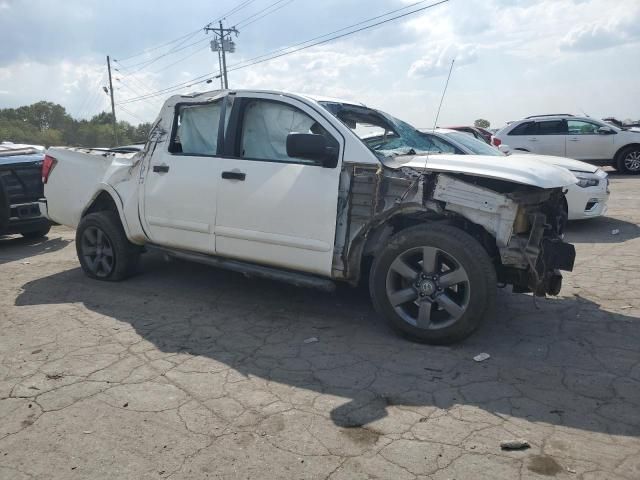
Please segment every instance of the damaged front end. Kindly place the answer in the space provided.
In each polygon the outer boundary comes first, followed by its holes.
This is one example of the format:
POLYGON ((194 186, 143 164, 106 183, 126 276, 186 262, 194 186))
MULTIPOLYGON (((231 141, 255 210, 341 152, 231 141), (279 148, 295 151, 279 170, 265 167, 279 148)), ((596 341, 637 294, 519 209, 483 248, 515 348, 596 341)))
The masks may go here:
POLYGON ((341 184, 334 261, 334 276, 356 283, 361 276, 362 258, 375 255, 395 232, 412 225, 427 222, 444 222, 461 228, 478 240, 493 261, 499 283, 513 285, 513 292, 532 292, 539 296, 559 294, 562 281, 560 270, 572 271, 576 249, 562 240, 562 230, 566 221, 566 215, 562 206, 563 187, 542 188, 506 180, 452 172, 437 172, 403 166, 394 169, 384 165, 349 165, 344 169, 341 184))

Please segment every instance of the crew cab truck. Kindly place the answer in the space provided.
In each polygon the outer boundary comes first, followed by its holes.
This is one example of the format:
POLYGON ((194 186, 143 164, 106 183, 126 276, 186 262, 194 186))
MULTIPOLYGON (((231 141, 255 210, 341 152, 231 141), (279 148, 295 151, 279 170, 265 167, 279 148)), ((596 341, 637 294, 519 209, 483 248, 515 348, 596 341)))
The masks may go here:
POLYGON ((431 151, 418 130, 383 112, 356 103, 275 91, 219 91, 173 96, 164 103, 143 151, 133 154, 98 152, 77 148, 49 148, 43 168, 45 195, 42 206, 52 220, 76 228, 76 249, 82 269, 91 278, 116 281, 133 274, 141 251, 155 249, 168 255, 235 270, 250 276, 260 276, 329 290, 339 281, 354 285, 367 280, 374 305, 395 329, 413 338, 430 343, 452 343, 472 334, 484 318, 493 315, 497 282, 511 284, 515 292, 533 292, 537 295, 558 294, 561 284, 559 269, 572 270, 576 250, 560 238, 564 212, 561 203, 564 187, 577 181, 568 170, 525 160, 511 163, 483 157, 444 155, 431 151), (362 140, 373 134, 381 138, 372 146, 362 140))
POLYGON ((37 238, 46 236, 50 229, 50 221, 41 214, 39 201, 43 194, 43 186, 41 178, 41 171, 44 154, 43 148, 26 145, 19 145, 7 142, 3 142, 0 146, 0 235, 20 234, 27 238, 37 238))

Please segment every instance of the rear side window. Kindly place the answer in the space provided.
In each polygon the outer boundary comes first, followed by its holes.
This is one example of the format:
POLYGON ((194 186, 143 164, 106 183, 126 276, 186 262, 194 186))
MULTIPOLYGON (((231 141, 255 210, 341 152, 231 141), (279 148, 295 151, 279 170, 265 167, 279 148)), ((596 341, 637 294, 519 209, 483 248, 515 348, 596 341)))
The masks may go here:
POLYGON ((536 124, 533 122, 525 122, 519 125, 518 125, 511 130, 507 135, 532 135, 536 134, 536 124))
POLYGON ((538 122, 538 130, 537 135, 559 135, 567 133, 567 126, 565 120, 555 120, 553 121, 546 121, 538 122))
POLYGON ((176 120, 176 124, 170 146, 170 152, 193 155, 210 156, 217 154, 218 134, 222 102, 218 101, 213 103, 202 105, 191 105, 179 106, 177 110, 176 120))

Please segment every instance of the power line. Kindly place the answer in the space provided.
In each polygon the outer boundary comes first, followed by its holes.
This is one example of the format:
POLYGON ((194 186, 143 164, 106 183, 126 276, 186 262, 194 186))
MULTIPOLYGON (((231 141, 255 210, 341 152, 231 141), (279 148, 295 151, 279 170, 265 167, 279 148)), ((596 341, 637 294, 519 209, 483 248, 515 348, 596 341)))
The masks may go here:
POLYGON ((113 60, 129 70, 136 67, 141 66, 135 70, 131 71, 130 74, 136 73, 146 68, 150 65, 165 57, 169 56, 184 50, 193 46, 197 44, 202 43, 209 40, 207 38, 202 38, 186 45, 178 45, 169 51, 155 57, 136 64, 130 65, 124 65, 117 60, 113 60))
POLYGON ((115 80, 120 83, 120 85, 126 88, 132 92, 137 96, 144 96, 144 94, 142 94, 138 91, 133 88, 133 87, 129 85, 120 78, 116 78, 115 80))
POLYGON ((243 19, 235 24, 236 27, 240 27, 244 22, 251 20, 245 26, 250 24, 276 11, 294 1, 295 0, 277 0, 261 10, 243 19), (286 3, 275 9, 266 13, 258 18, 254 18, 266 11, 286 1, 286 3))
POLYGON ((257 0, 246 0, 236 7, 225 13, 216 19, 210 22, 205 26, 209 28, 212 24, 224 19, 236 13, 240 10, 255 2, 257 0))
MULTIPOLYGON (((132 73, 126 74, 128 73, 124 72, 118 68, 112 67, 114 70, 122 75, 122 78, 126 78, 128 82, 129 81, 131 80, 135 82, 138 86, 140 88, 148 92, 144 94, 147 94, 153 91, 152 88, 151 88, 140 80, 132 73)), ((121 66, 120 66, 120 68, 125 68, 121 66)))
POLYGON ((101 77, 90 88, 86 93, 82 102, 78 108, 75 111, 76 116, 80 118, 82 117, 86 107, 88 107, 88 105, 93 103, 96 94, 100 85, 103 81, 107 72, 103 72, 101 77))
MULTIPOLYGON (((373 21, 416 6, 424 3, 428 0, 421 0, 416 2, 385 13, 356 23, 325 34, 317 36, 305 41, 301 42, 264 54, 243 61, 231 66, 231 68, 247 63, 282 52, 284 52, 296 47, 336 34, 373 21)), ((442 2, 432 5, 435 6, 442 2)))
POLYGON ((202 30, 200 29, 194 31, 172 40, 152 48, 146 49, 135 54, 120 58, 119 60, 114 59, 114 61, 122 62, 123 61, 140 56, 159 49, 177 42, 187 37, 193 36, 196 33, 200 32, 202 30))
POLYGON ((119 107, 124 111, 124 112, 133 117, 139 120, 144 123, 149 123, 149 121, 142 118, 136 114, 135 114, 129 110, 122 106, 119 107))
POLYGON ((159 69, 152 72, 153 73, 158 73, 186 60, 196 54, 204 50, 209 48, 209 44, 206 44, 187 55, 181 58, 174 62, 164 66, 159 69))
MULTIPOLYGON (((442 0, 437 2, 372 24, 318 41, 309 44, 313 39, 295 45, 305 45, 290 51, 290 47, 274 51, 254 58, 256 61, 247 60, 229 68, 228 71, 234 71, 269 61, 338 39, 372 28, 385 24, 392 21, 412 15, 419 12, 424 11, 448 2, 448 0, 442 0)), ((154 97, 171 91, 201 83, 208 77, 214 74, 214 71, 206 74, 198 76, 190 80, 157 91, 143 97, 128 99, 121 103, 129 103, 154 97)), ((356 26, 390 15, 406 8, 404 7, 369 19, 331 33, 347 30, 356 26)), ((425 2, 427 0, 423 0, 412 5, 414 6, 425 2)), ((323 38, 332 34, 330 33, 315 38, 323 38)))
MULTIPOLYGON (((119 63, 157 50, 183 40, 193 37, 197 33, 202 31, 202 27, 198 29, 181 36, 174 39, 151 48, 145 49, 134 54, 124 57, 118 59, 119 63)), ((256 1, 257 0, 246 0, 222 15, 208 23, 207 26, 235 13, 256 1)))

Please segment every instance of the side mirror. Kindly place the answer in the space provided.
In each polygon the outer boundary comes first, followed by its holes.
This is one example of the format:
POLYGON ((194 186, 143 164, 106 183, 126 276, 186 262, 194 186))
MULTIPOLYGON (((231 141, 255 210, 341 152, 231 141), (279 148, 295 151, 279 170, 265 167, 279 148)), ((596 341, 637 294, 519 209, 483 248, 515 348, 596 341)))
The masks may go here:
POLYGON ((605 126, 604 126, 597 129, 597 133, 603 135, 615 134, 616 132, 610 128, 605 126))
POLYGON ((318 134, 298 133, 290 133, 287 137, 286 143, 287 155, 294 158, 301 158, 320 162, 324 168, 335 168, 338 163, 338 150, 337 146, 331 145, 326 137, 318 134))
POLYGON ((500 144, 498 147, 499 150, 503 153, 507 155, 509 155, 513 152, 512 151, 509 145, 504 144, 500 144))

